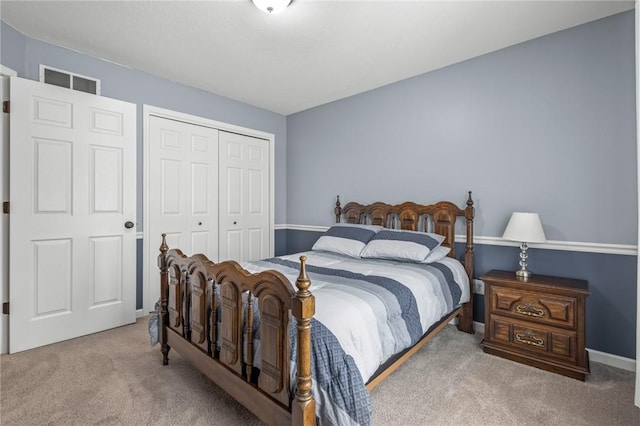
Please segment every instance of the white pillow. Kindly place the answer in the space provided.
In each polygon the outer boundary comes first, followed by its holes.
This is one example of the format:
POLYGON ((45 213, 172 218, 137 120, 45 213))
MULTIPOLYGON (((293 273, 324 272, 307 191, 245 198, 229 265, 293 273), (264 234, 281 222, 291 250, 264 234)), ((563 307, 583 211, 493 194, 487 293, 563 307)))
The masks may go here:
POLYGON ((383 227, 371 225, 345 224, 337 224, 328 229, 316 242, 311 249, 317 251, 326 251, 346 255, 352 257, 360 257, 360 254, 367 242, 383 227))
POLYGON ((450 251, 450 247, 440 245, 432 250, 430 252, 427 256, 425 260, 424 260, 419 263, 427 264, 437 262, 443 259, 448 255, 450 251))
POLYGON ((441 235, 430 233, 411 231, 389 230, 381 230, 372 237, 360 254, 362 258, 375 258, 405 261, 420 262, 425 260, 432 249, 434 249, 440 245, 445 238, 441 235))

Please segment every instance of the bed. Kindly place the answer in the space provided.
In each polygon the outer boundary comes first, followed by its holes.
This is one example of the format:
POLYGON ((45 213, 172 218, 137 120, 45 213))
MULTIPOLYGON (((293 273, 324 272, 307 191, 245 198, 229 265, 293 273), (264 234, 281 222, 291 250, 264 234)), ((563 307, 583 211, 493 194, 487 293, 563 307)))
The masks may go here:
POLYGON ((425 206, 411 202, 394 205, 379 202, 366 205, 352 202, 341 207, 339 197, 334 208, 336 224, 320 237, 311 251, 241 264, 234 261, 214 263, 201 254, 186 256, 177 248, 167 248, 164 234, 158 260, 161 277, 161 297, 159 307, 160 343, 164 366, 168 364, 170 349, 174 349, 266 424, 300 425, 327 424, 369 424, 372 409, 368 393, 456 317, 458 330, 473 334, 473 201, 469 192, 464 209, 447 200, 425 206), (455 228, 458 217, 464 222, 466 237, 464 253, 457 257, 455 242, 455 228))

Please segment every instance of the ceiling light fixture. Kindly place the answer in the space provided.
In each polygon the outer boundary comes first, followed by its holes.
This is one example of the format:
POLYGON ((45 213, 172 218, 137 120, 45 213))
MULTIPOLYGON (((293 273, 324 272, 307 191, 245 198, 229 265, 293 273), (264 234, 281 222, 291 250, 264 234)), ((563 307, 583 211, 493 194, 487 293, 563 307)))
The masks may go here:
POLYGON ((287 6, 291 3, 291 0, 252 0, 255 6, 262 11, 269 14, 276 14, 281 12, 285 10, 287 6))

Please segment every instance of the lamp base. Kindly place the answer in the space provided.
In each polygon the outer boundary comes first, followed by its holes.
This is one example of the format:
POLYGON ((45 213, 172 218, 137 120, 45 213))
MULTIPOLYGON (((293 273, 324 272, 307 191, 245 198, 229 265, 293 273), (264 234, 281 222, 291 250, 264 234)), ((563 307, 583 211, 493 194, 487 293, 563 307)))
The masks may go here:
POLYGON ((518 278, 525 280, 532 276, 532 273, 526 269, 527 267, 527 259, 528 257, 527 252, 528 246, 526 242, 522 242, 521 245, 520 261, 519 264, 521 268, 517 271, 515 273, 518 278))

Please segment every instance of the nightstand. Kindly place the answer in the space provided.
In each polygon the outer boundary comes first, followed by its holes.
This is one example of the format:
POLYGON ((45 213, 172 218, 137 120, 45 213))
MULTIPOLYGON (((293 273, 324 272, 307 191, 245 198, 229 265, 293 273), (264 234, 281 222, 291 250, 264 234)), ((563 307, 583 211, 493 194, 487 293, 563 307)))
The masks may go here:
POLYGON ((589 294, 588 281, 539 275, 534 275, 526 280, 516 277, 515 272, 499 271, 494 270, 481 277, 485 284, 485 336, 481 344, 485 352, 585 381, 586 375, 590 373, 588 354, 585 349, 585 301, 589 294))

